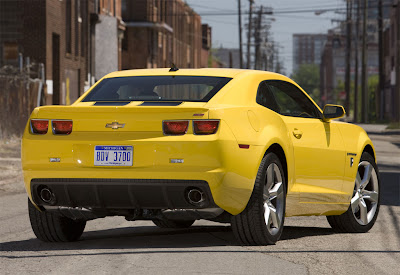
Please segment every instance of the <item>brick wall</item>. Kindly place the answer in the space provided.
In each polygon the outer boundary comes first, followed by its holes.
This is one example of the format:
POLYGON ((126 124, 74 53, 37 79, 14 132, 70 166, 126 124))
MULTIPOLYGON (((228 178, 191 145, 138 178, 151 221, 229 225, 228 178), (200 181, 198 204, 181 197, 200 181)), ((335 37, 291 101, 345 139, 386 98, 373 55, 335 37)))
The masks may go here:
POLYGON ((90 16, 89 17, 88 1, 68 0, 64 1, 54 0, 47 0, 45 12, 46 26, 46 60, 45 64, 46 72, 46 80, 52 80, 54 96, 48 95, 47 104, 60 104, 73 103, 83 91, 88 70, 88 63, 87 56, 88 52, 86 43, 82 44, 82 39, 87 40, 88 34, 88 27, 90 16), (60 40, 59 47, 59 69, 53 67, 53 51, 53 39, 54 35, 58 35, 60 40), (67 39, 66 35, 67 31, 67 8, 70 2, 71 25, 70 26, 71 38, 70 53, 67 49, 67 39), (53 81, 58 77, 52 74, 59 72, 59 84, 53 81), (59 92, 59 96, 55 94, 59 92))
POLYGON ((152 0, 134 1, 122 0, 122 16, 127 25, 124 37, 122 53, 123 56, 122 69, 141 68, 150 68, 169 67, 172 63, 181 68, 195 68, 202 67, 201 63, 202 55, 202 32, 201 17, 197 14, 185 3, 181 0, 164 0, 156 1, 152 0))

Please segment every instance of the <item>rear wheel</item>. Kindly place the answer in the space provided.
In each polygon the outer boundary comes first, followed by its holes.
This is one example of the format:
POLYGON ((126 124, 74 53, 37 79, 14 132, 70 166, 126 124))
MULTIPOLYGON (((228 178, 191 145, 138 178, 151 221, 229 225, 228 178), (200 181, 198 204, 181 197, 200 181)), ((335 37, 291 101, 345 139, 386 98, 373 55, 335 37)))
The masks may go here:
POLYGON ((61 216, 47 211, 39 211, 32 203, 28 198, 28 206, 30 222, 34 233, 39 240, 46 242, 69 242, 78 240, 82 234, 86 225, 86 221, 75 221, 66 217, 61 216))
POLYGON ((364 233, 370 230, 374 224, 377 218, 380 204, 379 187, 379 178, 378 169, 373 157, 365 151, 361 157, 355 182, 355 185, 350 205, 347 211, 341 215, 335 216, 326 216, 329 223, 334 230, 339 232, 360 233, 364 233))
POLYGON ((167 219, 163 218, 165 219, 156 219, 152 220, 155 225, 161 228, 187 228, 191 226, 195 221, 196 220, 187 220, 179 221, 167 219))
POLYGON ((283 229, 285 215, 286 193, 286 183, 284 171, 281 163, 278 157, 273 153, 268 153, 263 159, 260 165, 256 179, 252 195, 244 211, 231 218, 232 229, 239 242, 246 245, 262 245, 275 244, 279 239, 282 233, 283 229))

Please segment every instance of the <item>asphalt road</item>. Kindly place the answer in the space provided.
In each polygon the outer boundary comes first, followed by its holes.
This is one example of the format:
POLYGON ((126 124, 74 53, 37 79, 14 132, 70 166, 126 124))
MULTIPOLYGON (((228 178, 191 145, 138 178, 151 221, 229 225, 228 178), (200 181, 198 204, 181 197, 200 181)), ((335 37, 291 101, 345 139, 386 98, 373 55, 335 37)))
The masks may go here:
POLYGON ((121 217, 109 217, 88 222, 86 229, 80 241, 72 243, 50 244, 38 241, 31 230, 27 213, 27 197, 23 192, 21 179, 15 171, 19 170, 15 157, 0 161, 0 171, 8 171, 0 186, 0 274, 33 274, 37 273, 76 274, 129 274, 307 274, 400 274, 400 136, 372 135, 377 152, 382 185, 381 190, 383 204, 376 224, 370 232, 365 234, 339 234, 332 231, 324 217, 301 217, 287 218, 282 238, 276 245, 260 247, 237 245, 229 225, 224 225, 206 221, 197 221, 191 228, 175 230, 156 228, 151 222, 143 221, 130 222, 121 217))

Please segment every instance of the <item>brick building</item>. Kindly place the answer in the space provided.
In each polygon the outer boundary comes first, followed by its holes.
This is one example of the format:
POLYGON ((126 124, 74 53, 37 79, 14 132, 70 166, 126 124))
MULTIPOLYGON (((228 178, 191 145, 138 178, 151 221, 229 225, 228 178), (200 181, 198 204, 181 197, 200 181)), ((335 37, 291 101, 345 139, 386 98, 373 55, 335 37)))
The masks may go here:
POLYGON ((151 68, 168 67, 173 63, 177 66, 183 68, 197 68, 207 63, 207 61, 201 61, 202 56, 206 57, 202 52, 202 30, 201 17, 196 13, 182 0, 148 0, 136 1, 122 0, 122 15, 123 21, 127 24, 122 46, 122 69, 143 68, 151 68))
POLYGON ((108 72, 120 69, 119 55, 124 27, 121 17, 121 0, 46 0, 40 1, 18 0, 11 1, 0 0, 0 49, 1 53, 0 66, 9 64, 16 65, 18 53, 30 58, 31 62, 43 63, 45 67, 46 91, 46 104, 69 104, 76 100, 88 86, 108 72))
MULTIPOLYGON (((335 29, 329 30, 326 43, 322 51, 322 55, 320 67, 320 82, 321 100, 324 104, 328 103, 339 102, 339 100, 344 100, 344 91, 337 91, 338 87, 342 85, 343 86, 345 81, 346 63, 346 37, 340 29, 335 29)), ((367 59, 367 75, 368 77, 379 74, 379 62, 378 58, 379 50, 378 45, 372 41, 368 43, 368 47, 366 51, 367 59)), ((355 58, 356 52, 354 46, 352 49, 350 63, 350 73, 351 81, 354 81, 355 73, 355 58)), ((358 52, 358 65, 359 75, 361 75, 361 46, 358 52)), ((362 87, 360 83, 358 87, 362 87)), ((359 81, 362 79, 359 76, 359 81)))
POLYGON ((94 0, 94 11, 92 14, 92 25, 91 32, 93 44, 92 48, 94 61, 90 63, 93 65, 92 76, 97 80, 110 72, 120 70, 122 69, 122 40, 125 29, 125 24, 122 20, 121 11, 121 0, 94 0))

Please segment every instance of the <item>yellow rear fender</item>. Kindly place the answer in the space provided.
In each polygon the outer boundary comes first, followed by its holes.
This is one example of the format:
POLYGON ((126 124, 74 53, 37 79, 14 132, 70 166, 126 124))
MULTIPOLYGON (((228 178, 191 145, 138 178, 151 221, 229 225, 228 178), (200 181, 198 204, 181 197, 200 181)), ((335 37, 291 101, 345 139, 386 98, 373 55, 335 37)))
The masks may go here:
POLYGON ((279 116, 273 112, 262 107, 246 106, 241 108, 228 106, 219 106, 219 108, 214 108, 209 111, 210 119, 218 119, 231 130, 230 134, 235 139, 237 144, 232 148, 225 147, 226 143, 221 143, 222 149, 227 154, 221 154, 228 157, 223 162, 226 172, 223 182, 217 189, 212 190, 213 195, 219 203, 223 202, 220 206, 232 214, 237 214, 244 210, 252 193, 259 166, 264 156, 269 149, 279 147, 283 152, 283 157, 282 162, 286 162, 288 183, 288 190, 291 190, 294 183, 293 150, 291 141, 286 128, 279 116), (266 123, 258 117, 259 111, 264 112, 261 114, 270 118, 266 123), (264 110, 256 110, 256 108, 263 108, 264 110), (233 200, 237 203, 232 204, 233 200))

